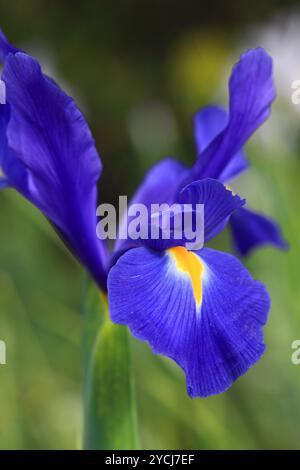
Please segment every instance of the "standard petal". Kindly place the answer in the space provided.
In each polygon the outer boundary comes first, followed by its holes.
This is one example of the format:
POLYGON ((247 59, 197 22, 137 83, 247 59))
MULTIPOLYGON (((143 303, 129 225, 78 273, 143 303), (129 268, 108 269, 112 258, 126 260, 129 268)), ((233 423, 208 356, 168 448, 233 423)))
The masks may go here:
POLYGON ((6 85, 7 101, 10 107, 10 118, 7 125, 8 152, 5 156, 6 176, 11 184, 40 209, 55 226, 73 252, 90 271, 101 286, 106 287, 106 250, 103 242, 97 239, 96 226, 97 181, 101 173, 101 164, 87 123, 72 99, 65 94, 56 84, 43 74, 37 61, 21 52, 14 54, 9 54, 5 61, 2 78, 6 85), (17 159, 21 168, 26 170, 28 188, 20 188, 15 176, 17 159))
POLYGON ((204 249, 197 253, 187 252, 182 246, 162 253, 155 252, 145 248, 135 248, 125 253, 111 270, 108 279, 108 294, 111 318, 113 322, 127 325, 135 337, 148 342, 155 353, 163 354, 171 358, 179 364, 185 372, 188 392, 191 397, 204 397, 222 392, 229 388, 235 380, 257 362, 264 350, 262 327, 266 323, 270 302, 265 287, 252 279, 249 273, 233 256, 209 249, 204 249))
POLYGON ((231 217, 230 221, 235 249, 242 255, 248 255, 250 251, 260 246, 267 244, 271 244, 281 249, 287 249, 288 247, 287 243, 284 239, 279 225, 274 221, 261 214, 253 212, 247 208, 242 208, 234 213, 231 217))
MULTIPOLYGON (((229 117, 227 111, 223 108, 216 106, 207 106, 196 113, 193 120, 194 134, 196 146, 197 156, 199 159, 202 153, 208 146, 227 126, 229 117)), ((217 178, 221 181, 228 182, 239 174, 247 169, 249 165, 242 150, 241 150, 234 155, 222 172, 217 178)))
POLYGON ((228 115, 227 111, 223 108, 218 106, 206 106, 195 113, 193 119, 193 126, 194 136, 196 148, 197 157, 200 157, 201 154, 215 138, 218 134, 224 130, 228 123, 228 115))
MULTIPOLYGON (((171 204, 174 200, 181 181, 185 178, 188 170, 182 163, 172 158, 165 158, 150 169, 135 193, 129 204, 129 207, 135 204, 144 204, 149 209, 152 204, 159 204, 166 203, 171 204)), ((116 242, 115 247, 115 251, 124 250, 125 245, 127 247, 134 245, 131 241, 126 240, 127 228, 131 218, 126 219, 128 220, 123 219, 120 228, 120 237, 116 242)))
POLYGON ((230 78, 229 85, 230 104, 229 121, 225 128, 210 144, 202 154, 201 158, 197 160, 192 173, 195 180, 206 176, 214 178, 219 178, 225 170, 227 166, 230 162, 241 149, 248 139, 253 133, 269 116, 271 103, 275 98, 275 92, 272 74, 272 60, 269 56, 262 48, 249 51, 242 55, 240 60, 234 67, 230 78))

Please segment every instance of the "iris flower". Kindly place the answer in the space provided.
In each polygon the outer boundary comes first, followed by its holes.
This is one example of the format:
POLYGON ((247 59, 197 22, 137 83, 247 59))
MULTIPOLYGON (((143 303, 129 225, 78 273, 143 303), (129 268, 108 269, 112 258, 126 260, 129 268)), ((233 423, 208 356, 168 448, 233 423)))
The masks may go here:
MULTIPOLYGON (((90 131, 84 118, 72 99, 65 94, 52 79, 43 74, 37 61, 10 44, 2 33, 0 39, 0 51, 4 64, 2 78, 6 86, 7 103, 1 105, 0 140, 1 149, 0 164, 2 170, 1 187, 12 186, 42 211, 74 254, 90 272, 102 290, 108 292, 110 315, 113 322, 127 325, 134 336, 149 343, 155 353, 163 354, 175 360, 186 374, 188 395, 203 397, 225 391, 232 383, 261 357, 265 349, 262 328, 266 321, 271 301, 264 286, 255 280, 234 256, 204 247, 198 251, 187 251, 183 240, 176 245, 173 240, 165 240, 154 247, 151 240, 117 240, 113 256, 109 257, 104 242, 96 238, 96 218, 97 184, 102 168, 90 131)), ((230 97, 230 110, 228 119, 222 111, 210 108, 215 117, 211 121, 201 112, 196 118, 196 139, 202 154, 191 169, 170 158, 165 159, 150 171, 131 202, 144 203, 147 207, 154 203, 181 203, 204 204, 205 215, 204 236, 206 242, 221 231, 228 221, 241 214, 245 201, 227 189, 224 183, 246 166, 241 149, 250 136, 269 115, 270 106, 275 96, 272 78, 272 61, 263 49, 248 51, 234 67, 229 85, 230 97)), ((241 225, 243 231, 249 234, 245 226, 241 225)), ((128 228, 123 224, 121 233, 128 228)))
MULTIPOLYGON (((189 252, 183 247, 174 247, 171 240, 169 248, 164 243, 160 251, 152 251, 152 241, 146 240, 143 247, 134 247, 134 241, 119 239, 116 245, 116 262, 110 270, 108 278, 108 289, 111 319, 115 322, 128 325, 133 335, 148 342, 155 353, 164 354, 178 363, 185 372, 188 392, 191 397, 203 397, 225 391, 240 375, 244 373, 260 358, 264 351, 262 328, 266 321, 269 308, 268 294, 262 285, 254 281, 239 261, 230 255, 206 248, 196 252, 189 252)), ((250 211, 234 198, 236 205, 227 211, 224 206, 233 202, 223 185, 248 167, 242 148, 247 140, 269 115, 271 104, 275 98, 272 74, 272 60, 263 49, 257 48, 242 55, 239 62, 234 66, 229 83, 229 115, 221 108, 209 107, 197 113, 194 120, 194 126, 197 149, 197 161, 190 169, 172 158, 165 159, 151 169, 132 199, 132 203, 142 203, 148 206, 154 203, 172 203, 182 200, 183 194, 190 193, 189 202, 204 204, 205 240, 213 238, 230 220, 237 248, 244 255, 253 247, 267 241, 281 247, 285 246, 278 227, 274 222, 250 211), (216 215, 221 213, 223 218, 217 220, 216 215)))
MULTIPOLYGON (((128 325, 133 335, 139 339, 148 341, 154 352, 168 356, 178 363, 186 374, 188 394, 192 397, 204 397, 225 391, 233 382, 260 358, 264 351, 262 327, 266 323, 270 302, 266 289, 261 283, 253 280, 248 272, 237 259, 230 255, 206 247, 198 251, 189 251, 183 246, 173 246, 173 240, 164 240, 160 250, 152 250, 152 240, 142 240, 143 246, 129 249, 121 255, 109 272, 108 281, 108 293, 111 318, 113 322, 128 325)), ((204 205, 204 236, 206 242, 222 230, 230 214, 242 207, 245 202, 224 187, 223 183, 207 178, 187 185, 178 195, 180 201, 190 204, 200 203, 204 205)))

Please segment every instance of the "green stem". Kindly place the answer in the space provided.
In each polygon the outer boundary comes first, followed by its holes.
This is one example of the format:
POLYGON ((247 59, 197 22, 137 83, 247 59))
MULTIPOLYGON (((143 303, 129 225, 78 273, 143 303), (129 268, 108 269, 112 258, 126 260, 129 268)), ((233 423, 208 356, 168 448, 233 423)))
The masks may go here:
POLYGON ((109 318, 106 297, 100 293, 92 282, 88 280, 85 292, 85 305, 82 320, 82 338, 84 381, 84 449, 125 449, 131 450, 137 448, 136 406, 134 397, 130 355, 130 348, 128 331, 126 327, 113 324, 109 318))

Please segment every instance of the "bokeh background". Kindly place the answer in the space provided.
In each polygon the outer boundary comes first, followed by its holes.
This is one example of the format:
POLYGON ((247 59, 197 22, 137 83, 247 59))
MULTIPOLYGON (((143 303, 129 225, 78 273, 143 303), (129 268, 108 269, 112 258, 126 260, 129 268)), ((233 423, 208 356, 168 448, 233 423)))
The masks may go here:
MULTIPOLYGON (((192 114, 201 106, 211 103, 227 104, 227 82, 231 68, 241 52, 252 46, 263 45, 274 58, 278 97, 270 119, 247 145, 247 153, 253 168, 238 181, 236 186, 254 208, 261 210, 280 221, 291 249, 285 254, 269 247, 257 251, 245 262, 253 274, 267 285, 272 298, 272 309, 266 330, 267 352, 259 363, 225 394, 207 399, 190 399, 186 396, 183 373, 170 361, 153 355, 147 345, 132 340, 132 346, 142 448, 164 449, 287 449, 300 447, 300 367, 291 363, 291 343, 300 337, 299 218, 300 184, 300 107, 291 103, 291 82, 300 78, 300 14, 294 1, 286 1, 284 9, 279 9, 281 2, 273 0, 247 3, 234 0, 227 2, 177 2, 169 0, 79 1, 66 2, 39 0, 0 2, 0 24, 13 43, 39 58, 44 67, 78 102, 90 123, 105 169, 98 186, 100 201, 115 202, 119 194, 131 194, 147 169, 164 156, 172 155, 191 165, 195 156, 191 122, 192 114)), ((10 189, 0 194, 0 338, 7 343, 7 366, 0 365, 0 449, 75 449, 81 447, 82 425, 81 407, 80 317, 82 270, 70 256, 41 214, 10 189)), ((231 251, 230 234, 225 231, 214 243, 215 247, 231 251)))

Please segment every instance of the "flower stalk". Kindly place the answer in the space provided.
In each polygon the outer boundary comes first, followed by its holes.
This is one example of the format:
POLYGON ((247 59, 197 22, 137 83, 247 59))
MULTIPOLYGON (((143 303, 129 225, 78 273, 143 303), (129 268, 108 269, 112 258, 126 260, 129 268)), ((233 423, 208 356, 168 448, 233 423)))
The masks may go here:
POLYGON ((91 280, 86 280, 84 305, 82 317, 82 340, 84 391, 84 425, 83 448, 89 450, 108 449, 121 450, 119 449, 133 450, 137 448, 137 429, 136 408, 133 387, 130 352, 129 335, 126 327, 114 324, 109 320, 107 299, 97 288, 91 280))

